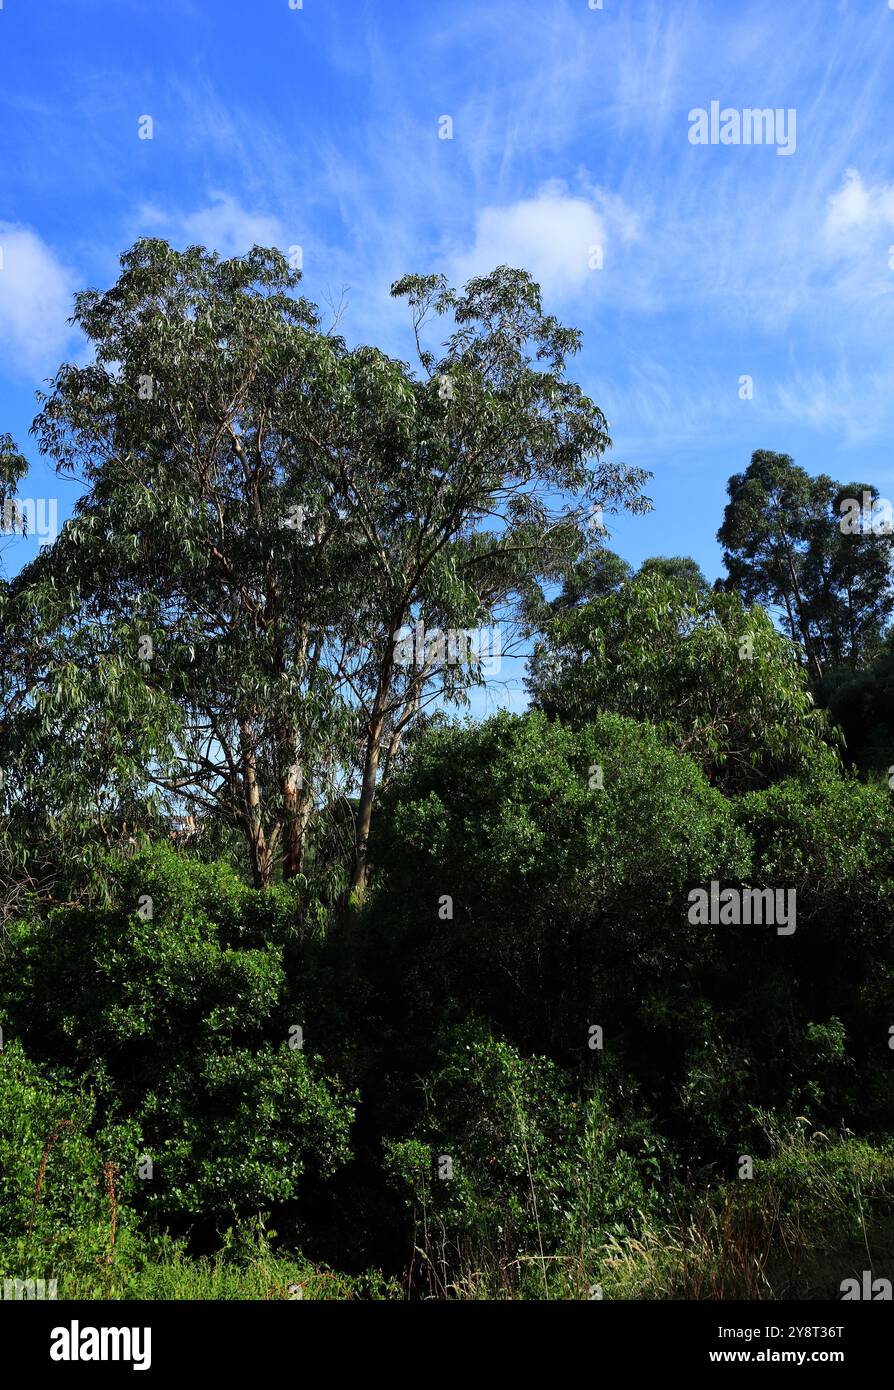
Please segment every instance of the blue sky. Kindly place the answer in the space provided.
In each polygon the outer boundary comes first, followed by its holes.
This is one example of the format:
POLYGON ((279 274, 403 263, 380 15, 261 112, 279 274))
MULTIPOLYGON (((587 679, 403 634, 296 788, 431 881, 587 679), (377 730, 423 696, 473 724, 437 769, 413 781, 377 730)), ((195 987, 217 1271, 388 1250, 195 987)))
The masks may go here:
MULTIPOLYGON (((885 0, 603 0, 602 10, 583 0, 305 0, 300 9, 275 0, 4 0, 0 9, 0 249, 0 429, 12 432, 34 463, 23 496, 58 497, 63 518, 75 496, 38 457, 28 433, 38 382, 85 347, 65 324, 74 290, 113 282, 120 251, 146 233, 242 253, 254 242, 303 247, 306 293, 323 306, 342 304, 341 332, 408 357, 405 310, 388 298, 389 284, 404 272, 442 270, 455 280, 504 262, 525 265, 541 280, 548 308, 584 331, 586 345, 573 370, 610 420, 617 458, 654 471, 652 516, 611 520, 612 544, 633 563, 655 553, 692 553, 712 578, 722 568, 716 540, 729 475, 744 468, 755 447, 789 452, 810 471, 868 480, 892 495, 894 259, 894 14, 885 0), (689 112, 722 105, 796 111, 796 149, 785 158, 771 146, 691 144, 689 112), (153 139, 138 139, 139 120, 152 116, 153 139), (753 400, 740 399, 741 376, 753 377, 753 400), (444 115, 453 119, 453 139, 438 138, 444 115), (592 246, 602 246, 603 268, 590 268, 592 246)), ((33 540, 4 554, 11 570, 33 553, 33 540)))

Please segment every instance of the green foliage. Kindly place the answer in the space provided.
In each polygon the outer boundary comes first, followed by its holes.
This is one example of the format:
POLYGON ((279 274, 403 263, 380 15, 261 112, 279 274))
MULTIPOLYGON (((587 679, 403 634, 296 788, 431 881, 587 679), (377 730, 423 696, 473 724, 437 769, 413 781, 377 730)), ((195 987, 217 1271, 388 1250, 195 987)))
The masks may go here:
POLYGON ((849 1123, 886 1130, 891 1122, 890 1056, 888 1042, 891 988, 894 981, 891 932, 894 927, 894 803, 887 789, 821 776, 805 782, 788 782, 742 798, 736 813, 754 846, 754 881, 785 883, 796 890, 798 923, 785 973, 765 962, 751 978, 751 1007, 764 1024, 754 1043, 763 1078, 760 1092, 766 1104, 781 1103, 783 1081, 791 1085, 790 1103, 798 1109, 813 1104, 821 1119, 834 1122, 846 1115, 849 1123))
POLYGON ((96 1133, 94 1096, 57 1069, 43 1069, 28 1059, 15 1037, 0 1052, 0 1274, 19 1279, 54 1277, 64 1268, 87 1273, 96 1286, 109 1266, 133 1248, 136 1238, 132 1201, 135 1185, 139 1130, 133 1122, 119 1123, 96 1133), (109 1180, 113 1182, 114 1210, 110 1202, 109 1180))
POLYGON ((807 1131, 802 1125, 786 1129, 767 1114, 759 1117, 767 1127, 768 1157, 756 1161, 752 1179, 725 1182, 688 1200, 673 1223, 646 1222, 637 1233, 609 1240, 598 1275, 607 1298, 666 1299, 841 1299, 843 1279, 857 1277, 870 1265, 876 1277, 894 1276, 894 1224, 891 1199, 894 1194, 894 1152, 889 1141, 876 1147, 862 1140, 807 1131))
POLYGON ((657 1205, 646 1192, 645 1181, 661 1180, 665 1154, 641 1125, 623 1129, 611 1114, 599 1090, 577 1091, 557 1067, 542 1057, 525 1057, 473 1021, 459 1029, 446 1043, 440 1060, 420 1082, 421 1117, 414 1138, 386 1142, 386 1164, 395 1179, 407 1193, 426 1261, 419 1274, 433 1292, 447 1292, 448 1282, 488 1261, 510 1288, 541 1283, 540 1292, 589 1267, 608 1231, 621 1231, 647 1205, 657 1205))
MULTIPOLYGON (((519 1297, 834 1297, 850 1269, 891 1258, 894 807, 890 792, 890 539, 837 525, 845 488, 764 450, 731 483, 721 536, 730 578, 713 591, 691 558, 652 556, 637 571, 603 547, 594 513, 647 510, 644 472, 611 461, 607 420, 567 372, 581 336, 546 312, 531 276, 504 266, 455 290, 440 276, 406 276, 391 289, 410 310, 419 361, 412 366, 328 332, 281 253, 260 248, 234 259, 145 239, 124 255, 116 284, 77 296, 74 320, 92 348, 89 362, 59 368, 32 430, 44 455, 82 486, 64 533, 11 581, 0 575, 0 1027, 0 1271, 11 1278, 60 1278, 62 1297, 377 1298, 409 1295, 519 1297), (528 683, 536 709, 461 726, 445 715, 485 679, 479 660, 445 660, 443 634, 499 623, 504 646, 536 633, 528 683), (691 921, 691 891, 711 884, 788 893, 791 932, 691 921), (841 770, 834 723, 869 786, 841 770), (743 1153, 754 1158, 754 1179, 734 1177, 743 1153)), ((14 495, 27 463, 0 435, 0 508, 14 495)))
POLYGON ((528 687, 536 704, 554 717, 573 723, 587 722, 601 711, 611 711, 653 724, 665 740, 694 758, 717 785, 732 792, 809 770, 821 762, 834 766, 825 716, 816 709, 794 647, 778 633, 762 608, 744 608, 736 595, 702 591, 667 576, 661 567, 646 567, 617 590, 559 615, 547 625, 531 659, 528 687))
POLYGON ((11 435, 4 433, 0 435, 0 508, 14 499, 19 485, 26 474, 28 466, 27 461, 18 449, 11 435))
POLYGON ((284 1044, 277 1050, 265 1046, 255 1052, 244 1049, 189 1059, 166 1074, 164 1090, 147 1094, 140 1116, 163 1179, 158 1192, 151 1188, 147 1195, 148 1206, 166 1215, 183 1212, 196 1218, 229 1210, 259 1211, 268 1206, 292 1201, 301 1193, 302 1179, 309 1167, 319 1178, 328 1178, 350 1157, 349 1134, 353 1111, 342 1094, 318 1076, 317 1068, 298 1051, 284 1044))
POLYGON ((638 575, 654 574, 664 578, 687 591, 694 591, 701 596, 706 596, 710 586, 699 566, 691 557, 679 556, 668 557, 658 556, 647 558, 640 567, 638 575))
POLYGON ((516 1045, 575 1066, 591 1059, 588 1025, 603 1025, 613 1056, 621 1055, 643 1082, 666 1090, 683 1056, 711 1028, 701 996, 703 980, 722 967, 723 950, 716 936, 687 921, 687 893, 713 875, 744 877, 749 865, 746 837, 736 828, 729 802, 709 785, 692 761, 669 749, 646 727, 610 714, 574 731, 534 714, 516 718, 503 714, 474 727, 451 728, 419 742, 410 765, 388 794, 374 851, 381 886, 368 921, 371 980, 396 1048, 430 1052, 430 1020, 474 1011, 489 1019, 516 1045), (439 918, 441 896, 453 897, 453 920, 439 918))
POLYGON ((894 594, 891 589, 891 538, 866 528, 854 531, 842 524, 842 503, 847 497, 862 502, 864 491, 877 498, 877 490, 855 482, 842 486, 824 474, 813 478, 787 455, 761 450, 755 452, 745 473, 732 476, 728 483, 729 500, 717 538, 723 544, 729 587, 739 591, 746 603, 761 602, 781 610, 791 639, 802 645, 815 678, 823 677, 824 669, 845 666, 856 669, 877 652, 881 636, 894 608, 894 594))
MULTIPOLYGON (((328 1301, 381 1300, 401 1297, 399 1285, 375 1270, 356 1275, 333 1271, 325 1265, 274 1247, 275 1233, 254 1222, 225 1234, 224 1246, 212 1256, 189 1256, 183 1242, 165 1238, 129 1267, 116 1270, 116 1279, 104 1287, 103 1298, 128 1300, 295 1301, 328 1301)), ((68 1298, 90 1297, 92 1291, 69 1276, 59 1286, 68 1298)))
MULTIPOLYGON (((565 373, 581 337, 543 311, 539 288, 526 272, 503 267, 454 291, 439 277, 405 277, 392 292, 409 300, 420 357, 417 371, 370 346, 352 348, 325 327, 280 251, 257 248, 228 260, 195 245, 180 253, 160 239, 143 239, 121 257, 121 274, 111 289, 78 294, 73 318, 92 348, 88 365, 62 365, 44 394, 32 429, 43 455, 82 484, 82 494, 60 537, 9 586, 10 655, 16 718, 0 731, 0 759, 12 751, 11 795, 31 877, 59 873, 66 846, 108 845, 133 806, 141 830, 151 830, 159 811, 191 810, 241 835, 255 887, 300 874, 315 845, 316 824, 355 776, 360 784, 358 816, 342 819, 350 891, 365 887, 367 842, 379 768, 394 758, 405 730, 435 694, 458 700, 482 677, 477 662, 399 662, 394 653, 402 629, 418 621, 460 631, 511 615, 538 576, 551 578, 589 546, 584 517, 594 503, 643 511, 644 472, 605 459, 610 441, 603 413, 565 373), (431 318, 451 322, 438 351, 421 345, 431 318)), ((0 488, 19 467, 0 439, 0 488)))
POLYGON ((750 1130, 749 1108, 758 1102, 790 1114, 808 1110, 825 1123, 890 1124, 886 1009, 891 987, 893 805, 885 792, 819 772, 739 799, 725 798, 708 785, 692 761, 663 746, 651 730, 613 715, 572 731, 533 714, 435 734, 419 743, 409 767, 389 793, 375 851, 382 890, 369 915, 371 989, 389 1022, 388 1043, 399 1055, 429 1056, 430 1018, 453 1018, 470 1009, 491 1020, 516 1045, 576 1068, 589 1061, 588 1025, 603 1027, 607 1066, 637 1083, 675 1137, 700 1163, 750 1130), (701 926, 688 921, 688 892, 711 881, 796 891, 796 930, 783 937, 771 925, 701 926), (443 895, 453 897, 453 920, 438 916, 443 895), (595 768, 601 769, 602 790, 591 785, 595 768))
POLYGON ((106 909, 60 908, 44 922, 21 923, 12 930, 5 967, 4 1010, 11 1032, 24 1039, 33 1055, 61 1060, 93 1080, 106 1115, 137 1119, 156 1172, 140 1189, 141 1202, 162 1214, 215 1215, 233 1208, 248 1212, 296 1198, 304 1172, 329 1173, 347 1158, 352 1105, 321 1073, 317 1060, 290 1046, 290 1027, 303 1022, 298 996, 287 987, 285 961, 299 961, 296 918, 300 890, 295 884, 257 893, 243 885, 226 864, 198 865, 171 851, 156 848, 118 866, 115 905, 106 909), (151 919, 139 911, 151 900, 151 919))
POLYGON ((894 651, 890 650, 879 656, 870 666, 855 672, 845 669, 834 670, 815 685, 815 696, 818 704, 827 709, 831 720, 842 729, 845 758, 862 773, 891 786, 892 769, 894 765, 894 651))

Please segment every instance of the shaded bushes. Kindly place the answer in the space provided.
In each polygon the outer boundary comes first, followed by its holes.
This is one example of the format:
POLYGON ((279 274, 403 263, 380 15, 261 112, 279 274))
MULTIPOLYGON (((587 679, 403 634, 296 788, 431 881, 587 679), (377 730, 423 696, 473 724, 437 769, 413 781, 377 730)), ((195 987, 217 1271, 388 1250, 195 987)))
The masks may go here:
POLYGON ((718 955, 717 939, 686 920, 687 890, 712 875, 743 876, 749 863, 746 837, 738 830, 729 804, 690 761, 663 745, 651 729, 608 714, 575 732, 534 713, 520 719, 502 715, 480 726, 447 730, 422 741, 409 768, 384 799, 373 851, 380 887, 366 926, 380 965, 377 981, 388 994, 387 1013, 415 1043, 431 1037, 430 1020, 479 1011, 524 1050, 541 1051, 570 1066, 590 1065, 590 1026, 603 1027, 606 1051, 639 1056, 641 1071, 664 1075, 701 1026, 698 981, 718 955))
POLYGON ((894 976, 894 800, 885 788, 819 775, 803 782, 790 781, 743 798, 737 807, 738 820, 753 844, 755 879, 790 885, 796 889, 798 921, 786 969, 750 971, 750 1048, 755 1060, 756 1093, 765 1106, 787 1102, 797 1110, 807 1109, 823 1122, 884 1131, 891 1127, 894 1052, 889 1048, 894 976))
POLYGON ((394 1048, 427 1048, 432 1020, 479 1012, 516 1045, 587 1073, 598 1056, 588 1049, 590 1026, 603 1027, 605 1061, 640 1084, 674 1137, 685 1142, 693 1161, 717 1160, 746 1137, 754 1104, 810 1111, 825 1123, 890 1122, 887 1001, 890 997, 894 813, 885 793, 824 773, 737 799, 720 796, 686 757, 662 745, 650 729, 612 715, 573 731, 533 714, 437 734, 422 742, 404 775, 384 800, 375 852, 382 885, 368 923, 387 1018, 401 1020, 394 1048), (688 893, 713 879, 728 885, 796 889, 796 931, 780 936, 772 925, 694 925, 688 921, 688 893), (453 917, 442 921, 440 902, 452 898, 453 917))
POLYGON ((438 1294, 473 1285, 485 1269, 491 1291, 498 1296, 525 1290, 537 1297, 574 1290, 573 1296, 587 1296, 588 1275, 607 1232, 623 1230, 646 1208, 660 1211, 660 1186, 671 1168, 666 1154, 641 1117, 614 1118, 604 1093, 596 1085, 580 1090, 555 1065, 540 1057, 524 1057, 474 1020, 460 1028, 445 1044, 439 1064, 419 1081, 419 1117, 412 1138, 386 1141, 386 1165, 408 1198, 414 1221, 414 1248, 422 1259, 411 1261, 410 1284, 438 1294))
POLYGON ((877 1277, 894 1278, 894 1150, 889 1142, 878 1148, 856 1139, 807 1132, 801 1125, 782 1132, 771 1117, 762 1117, 769 1125, 767 1159, 755 1162, 753 1179, 723 1183, 705 1193, 681 1193, 680 1220, 658 1225, 647 1219, 637 1234, 608 1238, 598 1274, 608 1298, 736 1299, 840 1299, 843 1279, 858 1277, 869 1266, 877 1277))

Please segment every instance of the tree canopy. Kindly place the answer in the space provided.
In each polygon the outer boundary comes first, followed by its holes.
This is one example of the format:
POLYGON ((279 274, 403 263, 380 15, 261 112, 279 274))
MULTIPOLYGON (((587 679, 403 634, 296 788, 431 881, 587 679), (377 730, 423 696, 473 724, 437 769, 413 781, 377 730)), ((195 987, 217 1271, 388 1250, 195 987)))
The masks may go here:
POLYGON ((669 575, 665 566, 646 563, 638 574, 611 592, 557 615, 544 626, 532 653, 528 688, 536 705, 550 715, 580 726, 606 709, 654 725, 666 740, 695 758, 717 784, 733 791, 764 784, 773 778, 801 771, 835 756, 826 741, 828 727, 824 715, 816 709, 796 647, 776 630, 767 613, 759 606, 745 607, 736 594, 717 593, 669 575))
POLYGON ((878 497, 877 490, 861 484, 840 485, 824 474, 813 478, 787 455, 761 450, 755 452, 746 471, 729 478, 727 508, 717 537, 723 546, 729 587, 739 592, 747 603, 759 602, 782 609, 789 636, 804 647, 814 677, 821 677, 826 667, 847 665, 854 669, 876 654, 883 631, 894 609, 894 596, 891 589, 891 536, 868 528, 856 531, 841 522, 847 517, 846 498, 878 497))
POLYGON ((370 346, 347 347, 299 292, 300 277, 274 249, 226 261, 196 246, 179 253, 160 240, 145 240, 124 255, 114 287, 77 295, 74 318, 93 348, 88 365, 63 365, 42 397, 34 431, 42 452, 85 488, 72 521, 10 587, 11 629, 34 649, 19 667, 19 718, 8 758, 23 795, 36 785, 33 749, 59 738, 92 768, 80 777, 108 842, 132 803, 141 829, 156 809, 221 820, 241 835, 255 884, 302 872, 315 817, 341 792, 341 833, 351 840, 349 888, 362 895, 374 797, 415 717, 434 699, 460 700, 481 675, 480 650, 447 650, 443 637, 499 622, 511 639, 515 610, 538 576, 555 575, 594 543, 586 522, 594 506, 644 508, 643 472, 605 459, 610 442, 603 413, 565 373, 580 336, 543 311, 538 288, 526 273, 502 267, 456 292, 440 277, 407 277, 392 288, 409 306, 419 355, 416 370, 370 346), (440 347, 427 346, 433 320, 448 326, 440 347))

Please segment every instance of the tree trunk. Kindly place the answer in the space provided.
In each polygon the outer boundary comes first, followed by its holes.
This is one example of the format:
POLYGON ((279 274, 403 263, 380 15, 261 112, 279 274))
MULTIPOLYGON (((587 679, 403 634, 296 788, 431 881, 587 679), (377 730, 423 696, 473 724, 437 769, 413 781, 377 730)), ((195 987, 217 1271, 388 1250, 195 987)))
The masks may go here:
POLYGON ((306 831, 311 817, 313 801, 310 789, 303 780, 290 772, 285 779, 283 790, 283 841, 282 872, 284 881, 303 873, 306 831))
POLYGON ((783 531, 782 536, 786 555, 787 565, 799 618, 800 631, 809 662, 813 664, 816 675, 822 679, 823 671, 821 662, 815 648, 804 613, 803 600, 792 557, 787 535, 783 531))
POLYGON ((789 627, 789 634, 793 643, 797 644, 797 638, 798 630, 794 614, 792 610, 791 601, 787 590, 783 590, 783 598, 786 610, 789 627))
POLYGON ((387 646, 367 727, 367 736, 355 833, 355 853, 349 885, 349 895, 355 903, 362 902, 367 884, 368 856, 368 841, 375 798, 381 743, 385 725, 387 705, 394 666, 394 654, 396 637, 404 623, 404 614, 389 626, 387 646))
POLYGON ((263 828, 260 788, 258 783, 256 754, 251 737, 251 729, 248 720, 240 720, 240 730, 242 749, 242 770, 245 800, 245 835, 250 861, 253 883, 256 889, 266 887, 272 882, 272 857, 263 828))
POLYGON ((379 713, 371 719, 368 732, 355 834, 355 854, 349 886, 350 896, 357 902, 362 901, 365 894, 368 862, 368 842, 375 796, 381 740, 384 727, 384 715, 379 713))

